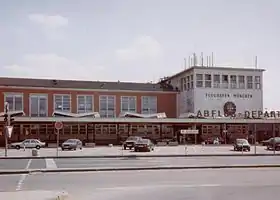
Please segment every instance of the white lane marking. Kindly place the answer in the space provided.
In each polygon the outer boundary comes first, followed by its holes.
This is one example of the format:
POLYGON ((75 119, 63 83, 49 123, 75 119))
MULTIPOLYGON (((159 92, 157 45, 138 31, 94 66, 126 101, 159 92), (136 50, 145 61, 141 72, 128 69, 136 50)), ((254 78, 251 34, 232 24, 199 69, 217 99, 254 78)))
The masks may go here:
POLYGON ((57 167, 56 163, 55 163, 54 159, 45 159, 46 164, 46 168, 49 169, 56 169, 57 167))
POLYGON ((185 188, 189 188, 206 187, 219 187, 222 185, 218 184, 201 184, 195 185, 177 184, 163 184, 159 185, 145 185, 133 186, 129 186, 111 187, 105 187, 95 188, 98 190, 138 190, 147 189, 164 188, 171 188, 169 187, 176 188, 181 187, 185 188))
MULTIPOLYGON (((22 190, 21 189, 23 184, 25 180, 28 175, 29 174, 24 174, 20 176, 20 179, 17 184, 16 191, 22 190)), ((25 168, 26 170, 30 167, 32 160, 33 159, 30 159, 27 164, 25 168)))

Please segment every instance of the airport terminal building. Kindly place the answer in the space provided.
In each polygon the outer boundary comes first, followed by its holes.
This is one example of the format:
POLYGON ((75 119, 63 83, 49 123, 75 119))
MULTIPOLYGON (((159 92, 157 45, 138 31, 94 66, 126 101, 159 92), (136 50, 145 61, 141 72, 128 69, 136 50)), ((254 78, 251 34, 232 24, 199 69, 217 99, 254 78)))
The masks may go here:
MULTIPOLYGON (((195 143, 206 141, 210 141, 218 137, 226 143, 232 142, 234 138, 243 137, 259 140, 279 134, 277 123, 279 112, 275 111, 266 112, 263 108, 263 74, 264 70, 252 68, 236 68, 192 66, 172 76, 164 78, 157 83, 142 83, 87 81, 55 80, 16 78, 0 78, 0 111, 3 118, 5 101, 9 103, 9 112, 23 111, 24 116, 15 116, 13 135, 10 140, 15 141, 22 140, 26 138, 37 138, 49 142, 56 141, 56 132, 54 124, 57 120, 63 122, 63 128, 60 132, 61 141, 70 138, 79 138, 84 142, 100 144, 118 144, 130 135, 139 135, 150 138, 155 141, 166 140, 174 140, 181 141, 181 130, 190 129, 198 129, 198 134, 186 136, 189 143, 195 143)), ((4 137, 0 137, 0 145, 4 145, 4 137)), ((4 120, 1 120, 3 124, 0 131, 3 136, 4 120)))

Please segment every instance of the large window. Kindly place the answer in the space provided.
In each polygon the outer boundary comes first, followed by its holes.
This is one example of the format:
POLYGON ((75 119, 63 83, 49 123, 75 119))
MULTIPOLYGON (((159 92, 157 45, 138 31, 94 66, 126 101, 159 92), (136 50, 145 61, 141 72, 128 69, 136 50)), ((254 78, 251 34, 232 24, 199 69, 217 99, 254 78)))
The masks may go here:
POLYGON ((121 112, 135 112, 137 111, 136 106, 136 97, 132 96, 122 96, 121 99, 121 112))
POLYGON ((229 79, 228 81, 229 78, 228 75, 222 75, 222 88, 228 88, 229 83, 229 79))
POLYGON ((48 108, 47 104, 48 100, 48 96, 43 94, 31 94, 29 98, 30 110, 30 116, 33 117, 46 117, 48 112, 48 108))
POLYGON ((220 75, 219 74, 215 74, 214 77, 214 88, 220 88, 220 75))
POLYGON ((94 107, 93 104, 93 96, 91 95, 77 95, 77 113, 86 113, 93 112, 94 109, 92 108, 94 107))
POLYGON ((110 118, 111 118, 115 117, 116 113, 116 97, 112 95, 107 95, 109 96, 104 95, 100 95, 102 96, 99 96, 99 112, 101 117, 110 118))
POLYGON ((155 96, 142 96, 141 101, 141 113, 144 114, 153 114, 157 113, 157 97, 155 96))
POLYGON ((8 93, 6 94, 5 95, 5 102, 3 103, 8 102, 9 104, 9 111, 22 111, 23 109, 23 94, 19 93, 8 93))
POLYGON ((247 81, 247 89, 253 89, 253 76, 248 76, 246 77, 247 81))
POLYGON ((205 88, 211 88, 212 86, 212 75, 210 74, 206 74, 204 75, 205 77, 205 88))
POLYGON ((239 76, 238 77, 238 88, 241 89, 245 89, 245 76, 241 75, 239 76))
POLYGON ((196 74, 196 87, 199 88, 203 87, 203 74, 196 74))
POLYGON ((261 89, 261 77, 259 76, 255 76, 255 89, 261 89))
POLYGON ((71 96, 67 94, 61 94, 63 95, 57 94, 55 94, 54 97, 54 111, 69 112, 71 112, 71 96))
POLYGON ((237 88, 237 76, 235 75, 230 75, 230 88, 235 89, 237 88))

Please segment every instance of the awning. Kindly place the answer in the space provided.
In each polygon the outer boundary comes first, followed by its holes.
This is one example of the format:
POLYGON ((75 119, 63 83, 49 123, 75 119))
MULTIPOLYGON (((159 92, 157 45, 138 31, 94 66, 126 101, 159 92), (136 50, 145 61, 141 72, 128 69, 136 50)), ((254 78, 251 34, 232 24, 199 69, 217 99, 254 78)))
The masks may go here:
MULTIPOLYGON (((25 115, 24 111, 9 111, 7 114, 13 117, 16 117, 25 116, 25 115)), ((1 112, 0 115, 0 117, 4 117, 5 113, 6 112, 1 112)))
POLYGON ((80 118, 87 117, 100 118, 100 114, 97 112, 80 113, 74 113, 66 112, 56 111, 54 112, 53 112, 52 116, 55 117, 67 117, 80 118))
POLYGON ((120 113, 119 117, 122 118, 167 118, 166 114, 164 113, 147 114, 142 114, 129 112, 122 112, 124 113, 120 113))

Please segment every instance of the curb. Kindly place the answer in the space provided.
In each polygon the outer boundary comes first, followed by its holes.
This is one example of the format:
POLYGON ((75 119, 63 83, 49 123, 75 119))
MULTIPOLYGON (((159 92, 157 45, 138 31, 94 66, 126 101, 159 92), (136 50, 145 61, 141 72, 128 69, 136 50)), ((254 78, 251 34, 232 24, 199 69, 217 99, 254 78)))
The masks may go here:
POLYGON ((34 157, 30 156, 20 157, 0 157, 0 160, 9 159, 63 159, 82 158, 156 158, 165 157, 169 158, 174 157, 219 157, 241 157, 243 156, 248 157, 267 156, 265 157, 274 156, 280 156, 280 154, 189 154, 183 155, 185 154, 174 154, 172 155, 108 155, 88 156, 58 156, 60 157, 54 156, 42 156, 34 157))
POLYGON ((38 169, 32 170, 34 169, 20 170, 2 170, 0 171, 0 175, 24 174, 39 173, 48 173, 69 172, 93 172, 120 171, 134 171, 139 170, 143 171, 152 170, 177 170, 198 169, 234 169, 241 168, 239 169, 245 168, 243 169, 250 168, 280 168, 280 164, 269 164, 267 165, 237 165, 209 166, 171 166, 151 167, 135 167, 115 168, 74 168, 42 169, 38 169))

